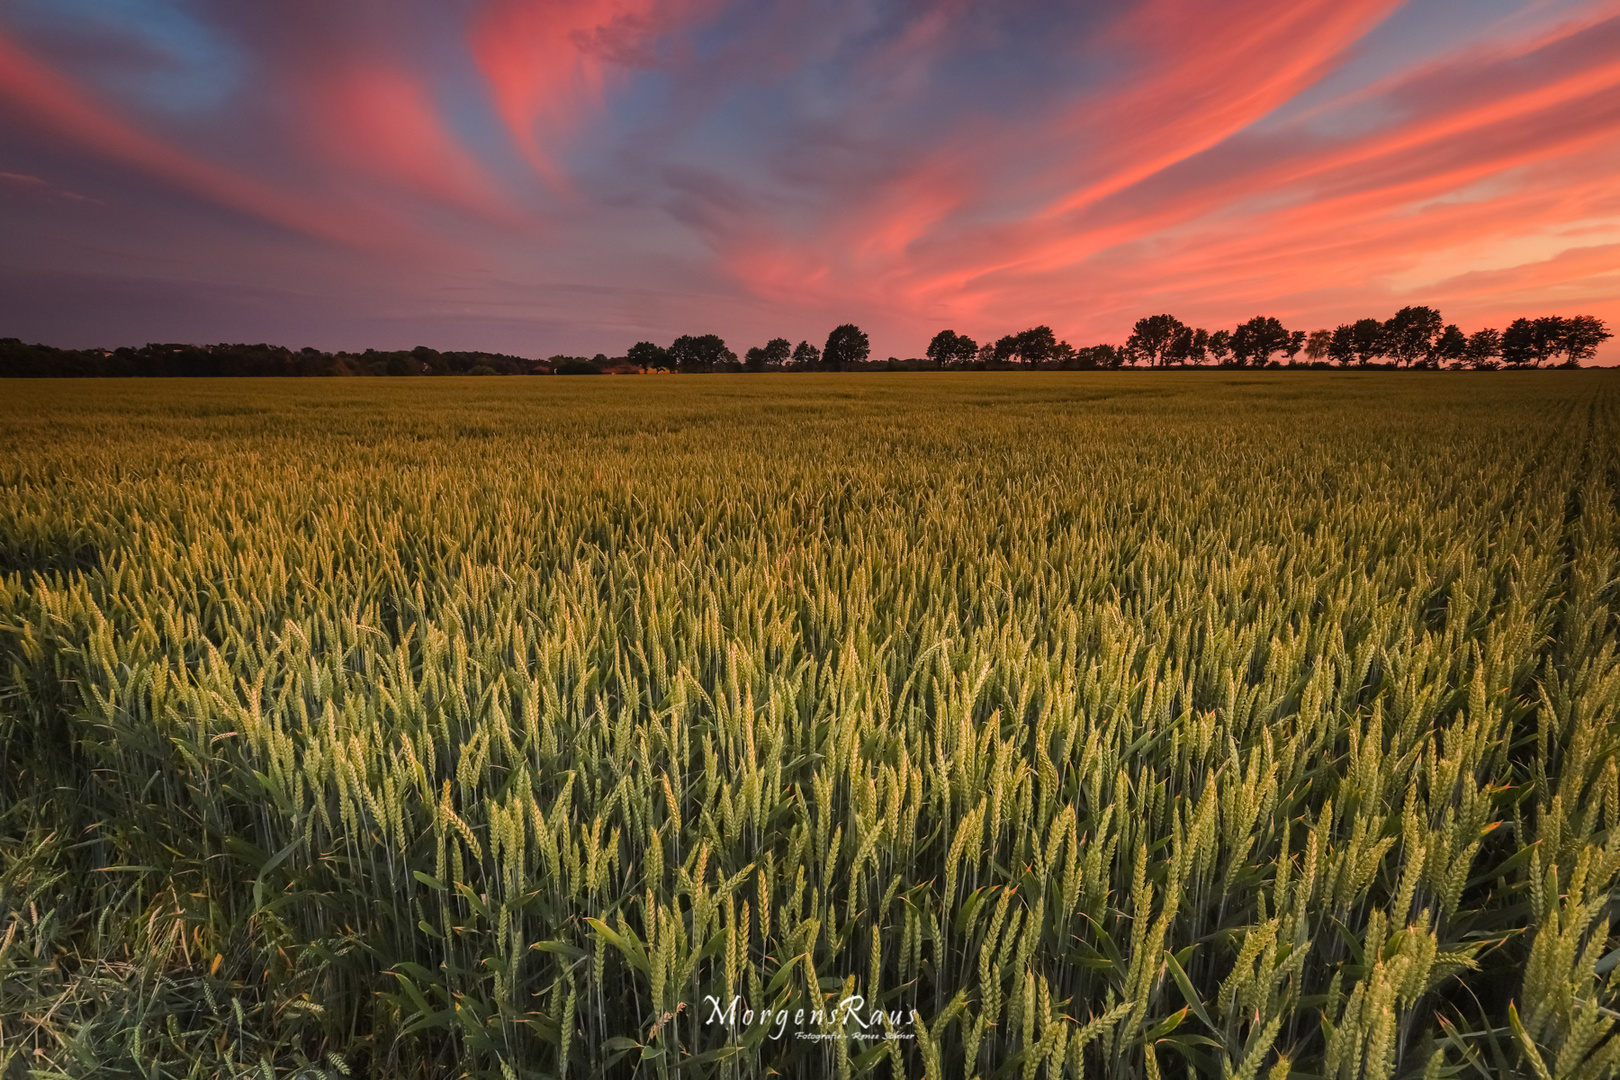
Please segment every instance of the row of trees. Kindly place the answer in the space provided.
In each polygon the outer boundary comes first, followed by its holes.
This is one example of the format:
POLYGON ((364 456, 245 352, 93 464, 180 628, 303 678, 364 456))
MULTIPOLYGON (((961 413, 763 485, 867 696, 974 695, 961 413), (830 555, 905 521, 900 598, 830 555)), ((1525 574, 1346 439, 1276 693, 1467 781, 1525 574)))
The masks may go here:
POLYGON ((1602 319, 1589 315, 1518 318, 1502 331, 1490 327, 1466 334, 1455 324, 1446 324, 1436 308, 1408 305, 1386 320, 1367 318, 1312 332, 1288 329, 1275 317, 1257 316, 1231 330, 1206 331, 1164 313, 1139 319, 1124 346, 1104 344, 1077 349, 1057 339, 1049 326, 1038 326, 982 345, 952 330, 941 330, 931 341, 926 356, 938 368, 1045 367, 1068 368, 1116 368, 1124 366, 1216 365, 1254 367, 1277 363, 1280 355, 1293 365, 1302 352, 1309 361, 1347 365, 1390 361, 1402 367, 1538 367, 1554 363, 1577 367, 1594 357, 1599 344, 1613 336, 1602 319))
POLYGON ((1582 315, 1515 319, 1505 330, 1486 328, 1466 334, 1431 307, 1406 306, 1386 320, 1365 318, 1330 329, 1290 330, 1274 317, 1257 316, 1231 330, 1206 331, 1164 313, 1139 319, 1124 345, 1102 344, 1075 349, 1044 324, 982 344, 951 329, 935 334, 923 360, 871 362, 869 336, 853 323, 836 326, 822 346, 776 337, 737 356, 717 334, 681 335, 666 347, 643 340, 621 357, 555 355, 543 361, 487 352, 442 352, 421 346, 411 350, 326 353, 309 347, 296 352, 280 346, 150 344, 141 348, 65 350, 0 338, 0 377, 594 374, 615 371, 842 371, 886 369, 1108 369, 1129 366, 1267 366, 1304 357, 1317 365, 1390 363, 1404 367, 1581 366, 1611 334, 1601 317, 1582 315))
POLYGON ((648 341, 639 342, 629 349, 625 359, 629 365, 644 371, 657 370, 692 372, 794 370, 854 370, 866 363, 870 354, 870 342, 867 334, 854 324, 842 324, 830 333, 824 346, 820 348, 803 339, 794 346, 784 337, 771 338, 765 345, 748 348, 741 361, 718 335, 680 336, 667 348, 648 341))
POLYGON ((327 352, 308 347, 298 350, 266 344, 238 344, 196 345, 156 342, 137 348, 67 350, 0 338, 0 377, 278 377, 526 374, 550 370, 546 365, 514 355, 482 352, 442 352, 425 347, 397 351, 327 352))

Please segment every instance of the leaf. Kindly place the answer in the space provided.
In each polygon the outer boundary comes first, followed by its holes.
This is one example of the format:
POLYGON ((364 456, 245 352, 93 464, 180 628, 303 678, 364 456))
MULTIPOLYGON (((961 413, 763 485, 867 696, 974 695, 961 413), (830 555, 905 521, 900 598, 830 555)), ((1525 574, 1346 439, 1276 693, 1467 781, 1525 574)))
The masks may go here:
POLYGON ((1175 955, 1166 950, 1166 965, 1178 987, 1184 1000, 1201 1022, 1212 1032, 1221 1032, 1221 1028, 1213 1022, 1203 1002, 1192 986, 1191 982, 1175 955))

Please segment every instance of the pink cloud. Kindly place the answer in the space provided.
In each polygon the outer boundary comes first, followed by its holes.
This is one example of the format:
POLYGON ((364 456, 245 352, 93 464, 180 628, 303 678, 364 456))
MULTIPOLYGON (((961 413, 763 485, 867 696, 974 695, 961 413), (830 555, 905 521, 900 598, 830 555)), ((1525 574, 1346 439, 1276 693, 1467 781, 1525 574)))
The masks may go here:
MULTIPOLYGON (((1387 84, 1372 103, 1385 119, 1358 135, 1336 138, 1295 127, 1229 137, 1191 157, 1156 150, 1158 135, 1177 151, 1197 146, 1177 139, 1195 126, 1131 109, 1143 133, 1110 141, 1098 179, 1055 201, 1045 213, 963 228, 956 222, 909 239, 913 252, 863 283, 884 287, 898 306, 1016 324, 1048 321, 1080 336, 1117 334, 1128 316, 1175 301, 1200 310, 1294 304, 1301 289, 1352 296, 1381 307, 1404 299, 1389 281, 1424 261, 1479 256, 1482 243, 1493 237, 1504 247, 1560 224, 1617 211, 1591 204, 1612 186, 1614 162, 1601 151, 1620 142, 1620 23, 1588 20, 1540 36, 1533 49, 1481 50, 1387 84), (1576 184, 1571 165, 1591 153, 1604 159, 1591 188, 1576 184), (1494 179, 1503 191, 1453 200, 1453 194, 1494 179)), ((1601 271, 1606 248, 1591 257, 1538 259, 1520 269, 1491 272, 1504 291, 1557 286, 1580 292, 1580 282, 1601 271)), ((1232 90, 1217 85, 1184 112, 1215 120, 1249 100, 1264 108, 1270 77, 1232 90)), ((1104 104, 1153 101, 1165 84, 1150 82, 1090 105, 1092 123, 1107 128, 1124 122, 1104 104)), ((1588 291, 1612 320, 1620 307, 1601 288, 1588 291)), ((1197 70, 1176 85, 1184 96, 1209 73, 1197 70)), ((1467 297, 1448 285, 1456 303, 1467 297)))
MULTIPOLYGON (((452 295, 471 312, 500 280, 503 311, 532 308, 587 335, 621 331, 623 300, 579 301, 625 288, 680 291, 682 318, 722 331, 729 320, 863 321, 880 352, 913 353, 944 322, 980 337, 1045 322, 1077 342, 1119 338, 1137 315, 1166 309, 1213 326, 1265 311, 1306 326, 1388 311, 1406 302, 1444 303, 1448 317, 1487 321, 1573 303, 1620 324, 1615 245, 1620 238, 1620 3, 1528 5, 1458 48, 1390 49, 1390 38, 1414 12, 1401 0, 1147 0, 1097 9, 1035 3, 879 5, 833 0, 812 9, 710 0, 480 0, 463 6, 367 3, 293 3, 275 16, 218 15, 219 32, 243 58, 253 89, 166 114, 148 98, 92 93, 96 63, 46 39, 0 35, 0 108, 44 147, 72 147, 216 204, 326 241, 374 267, 367 287, 407 311, 424 295, 452 295), (570 289, 567 301, 530 299, 545 290, 570 289)), ((19 156, 0 182, 26 185, 35 169, 59 184, 105 195, 50 157, 19 156)), ((138 199, 83 217, 111 227, 138 199)))
POLYGON ((322 153, 349 168, 375 175, 438 200, 493 215, 513 214, 487 172, 452 133, 423 79, 399 65, 347 59, 322 70, 309 81, 311 134, 322 153))
POLYGON ((601 106, 610 68, 651 64, 650 44, 660 32, 678 24, 689 4, 673 4, 663 0, 493 0, 473 23, 469 35, 470 52, 487 80, 496 108, 514 142, 536 170, 553 183, 566 186, 548 139, 566 135, 579 121, 583 110, 601 106))
POLYGON ((1400 5, 1401 0, 1266 0, 1239 5, 1220 5, 1194 0, 1151 0, 1132 11, 1099 44, 1098 52, 1115 49, 1142 56, 1143 68, 1121 89, 1087 101, 1073 111, 1066 135, 1083 139, 1087 154, 1075 163, 1097 173, 1055 200, 1045 211, 1049 216, 1069 212, 1121 190, 1217 144, 1278 108, 1320 78, 1331 62, 1400 5))

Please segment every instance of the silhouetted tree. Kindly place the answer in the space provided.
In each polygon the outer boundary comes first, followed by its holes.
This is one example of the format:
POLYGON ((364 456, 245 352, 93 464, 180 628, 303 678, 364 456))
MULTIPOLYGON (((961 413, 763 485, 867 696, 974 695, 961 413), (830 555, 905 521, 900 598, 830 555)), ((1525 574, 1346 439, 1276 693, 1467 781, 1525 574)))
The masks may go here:
POLYGON ((1015 335, 1007 334, 996 340, 992 347, 992 358, 995 363, 1000 364, 1012 363, 1017 354, 1017 340, 1015 335))
POLYGON ((1291 332, 1288 343, 1282 348, 1290 364, 1294 363, 1297 356, 1304 347, 1307 340, 1307 333, 1301 329, 1291 332))
POLYGON ((1460 363, 1467 349, 1468 339, 1456 324, 1448 324, 1435 340, 1426 359, 1427 363, 1435 367, 1460 363))
POLYGON ((1205 328, 1184 328, 1177 336, 1172 345, 1172 349, 1168 359, 1176 363, 1202 365, 1208 360, 1210 335, 1205 328))
POLYGON ((412 356, 415 366, 413 373, 436 375, 448 374, 449 368, 442 354, 438 351, 425 346, 418 346, 412 350, 412 356))
POLYGON ((737 362, 737 357, 718 335, 707 334, 699 336, 684 335, 676 339, 668 349, 669 357, 681 372, 713 372, 719 365, 737 362))
POLYGON ((1462 358, 1464 363, 1475 368, 1494 366, 1501 350, 1501 333, 1493 328, 1484 328, 1469 335, 1462 358))
POLYGON ((1224 364, 1232 352, 1232 333, 1225 330, 1218 330, 1210 335, 1208 346, 1208 352, 1217 364, 1224 364))
POLYGON ((1566 320, 1564 326, 1563 349, 1569 365, 1576 367, 1593 358, 1599 345, 1613 336, 1601 318, 1589 315, 1578 315, 1566 320))
POLYGON ((1377 319, 1365 318, 1356 321, 1351 327, 1351 338, 1353 350, 1359 363, 1365 365, 1375 357, 1386 355, 1387 349, 1384 332, 1384 324, 1377 319))
POLYGON ((787 361, 791 353, 792 345, 785 338, 773 338, 768 341, 764 347, 750 347, 745 354, 744 363, 745 368, 750 371, 762 371, 769 367, 779 367, 787 361))
POLYGON ((830 333, 822 352, 822 366, 829 370, 851 370, 857 365, 866 361, 870 354, 869 337, 854 324, 841 324, 830 333))
POLYGON ((995 348, 996 360, 1004 362, 1014 362, 1029 367, 1039 366, 1050 361, 1057 351, 1058 343, 1050 326, 1041 325, 1012 335, 1008 335, 998 340, 995 348))
POLYGON ((976 355, 979 347, 977 342, 969 336, 957 334, 954 330, 944 330, 935 335, 927 349, 926 355, 940 368, 971 365, 976 355))
POLYGON ((670 365, 669 353, 665 349, 651 342, 642 341, 635 344, 627 352, 628 362, 639 367, 644 373, 651 369, 667 370, 670 365))
POLYGON ((1135 324, 1131 335, 1126 344, 1127 348, 1143 356, 1150 366, 1158 366, 1166 362, 1176 340, 1188 327, 1169 313, 1140 318, 1135 324))
POLYGON ((1408 306, 1402 308, 1383 325, 1384 350, 1401 365, 1409 366, 1428 357, 1436 337, 1442 332, 1443 320, 1438 310, 1425 306, 1408 306))
POLYGON ((1320 329, 1310 333, 1305 344, 1305 354, 1310 361, 1320 361, 1325 359, 1330 355, 1333 339, 1333 331, 1325 329, 1320 329))
POLYGON ((1516 318, 1502 334, 1501 353, 1504 362, 1517 366, 1529 365, 1539 367, 1563 350, 1565 334, 1565 320, 1557 315, 1532 319, 1516 318))
POLYGON ((1536 366, 1552 361, 1564 348, 1566 320, 1559 316, 1546 316, 1531 320, 1535 345, 1534 349, 1536 366))
POLYGON ((821 357, 820 349, 806 341, 801 341, 793 350, 790 360, 792 368, 800 370, 812 370, 819 366, 821 357))
POLYGON ((1535 353, 1534 329, 1530 319, 1522 317, 1514 320, 1502 333, 1500 344, 1500 354, 1504 363, 1515 366, 1519 366, 1531 363, 1534 359, 1535 353))
POLYGON ((1189 361, 1192 350, 1195 333, 1194 329, 1183 325, 1167 346, 1163 355, 1163 361, 1167 364, 1185 364, 1189 361))
POLYGON ((1122 364, 1124 359, 1122 351, 1109 343, 1076 349, 1073 363, 1079 369, 1118 369, 1122 364))
POLYGON ((1329 358, 1343 366, 1347 365, 1356 357, 1355 342, 1355 327, 1351 324, 1339 324, 1332 333, 1328 352, 1329 358))
POLYGON ((1255 316, 1237 328, 1231 335, 1230 345, 1234 360, 1238 365, 1264 366, 1274 353, 1286 347, 1292 336, 1275 317, 1255 316))

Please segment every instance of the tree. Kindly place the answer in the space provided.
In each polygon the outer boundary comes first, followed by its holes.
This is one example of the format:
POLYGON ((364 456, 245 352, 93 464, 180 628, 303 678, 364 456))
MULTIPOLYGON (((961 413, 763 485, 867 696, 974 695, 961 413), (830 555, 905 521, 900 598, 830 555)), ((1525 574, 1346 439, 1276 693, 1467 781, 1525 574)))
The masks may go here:
MULTIPOLYGON (((1200 332, 1184 325, 1166 348, 1163 359, 1166 364, 1185 364, 1189 362, 1193 351, 1196 334, 1200 332)), ((1207 332, 1204 344, 1207 350, 1207 332)))
POLYGON ((1257 367, 1266 365, 1274 353, 1286 348, 1292 336, 1275 317, 1255 316, 1237 328, 1231 335, 1230 344, 1235 362, 1239 365, 1251 364, 1257 367))
POLYGON ((440 375, 448 374, 449 368, 444 356, 438 351, 426 346, 417 346, 412 351, 412 356, 416 364, 413 374, 419 371, 423 374, 440 375))
POLYGON ((1190 362, 1196 365, 1203 365, 1208 358, 1210 338, 1209 332, 1203 328, 1198 328, 1182 334, 1178 341, 1177 347, 1178 353, 1183 362, 1190 362))
POLYGON ((1557 317, 1530 319, 1520 317, 1514 320, 1502 334, 1501 343, 1501 355, 1504 362, 1516 366, 1531 365, 1538 366, 1552 356, 1562 335, 1562 319, 1557 317))
POLYGON ((1217 364, 1224 365, 1232 350, 1232 335, 1230 331, 1220 330, 1210 335, 1208 346, 1208 352, 1217 364))
POLYGON ((1126 348, 1143 356, 1151 366, 1159 366, 1168 361, 1168 355, 1177 339, 1188 327, 1169 313, 1141 318, 1135 323, 1132 334, 1126 344, 1126 348))
POLYGON ((1322 361, 1330 355, 1333 339, 1333 331, 1325 329, 1320 329, 1309 333, 1304 349, 1306 357, 1312 361, 1322 361))
POLYGON ((1110 344, 1104 344, 1077 349, 1075 353, 1074 366, 1084 369, 1093 369, 1097 368, 1116 369, 1123 364, 1123 351, 1110 344))
POLYGON ((1307 333, 1302 330, 1296 330, 1291 333, 1288 344, 1283 347, 1290 365, 1294 364, 1297 356, 1304 347, 1307 340, 1307 333))
POLYGON ((1402 308, 1383 325, 1384 350, 1400 364, 1408 366, 1421 359, 1427 359, 1437 336, 1442 332, 1443 320, 1438 310, 1423 306, 1408 306, 1402 308))
POLYGON ((869 337, 854 324, 841 324, 830 333, 822 353, 822 366, 829 370, 850 370, 867 359, 870 354, 869 337))
POLYGON ((770 367, 780 367, 789 357, 792 347, 785 338, 772 338, 764 347, 750 347, 745 354, 744 363, 746 370, 758 372, 770 367))
POLYGON ((996 361, 1020 363, 1025 366, 1038 366, 1051 360, 1058 352, 1058 343, 1050 327, 1042 325, 1014 334, 1007 335, 996 342, 994 352, 996 361))
POLYGON ((1339 324, 1332 333, 1328 350, 1328 357, 1342 366, 1348 365, 1351 360, 1355 358, 1355 330, 1353 324, 1339 324))
POLYGON ((718 365, 737 362, 737 357, 719 336, 712 334, 697 336, 684 335, 676 339, 668 349, 669 356, 681 372, 713 372, 718 365))
POLYGON ((1496 366, 1496 357, 1501 355, 1501 333, 1493 328, 1485 328, 1477 331, 1468 337, 1463 356, 1464 363, 1476 369, 1496 366))
POLYGON ((1567 356, 1568 366, 1576 367, 1593 358, 1599 345, 1613 336, 1601 318, 1589 315, 1576 315, 1564 323, 1563 351, 1567 356))
POLYGON ((1536 317, 1532 322, 1535 362, 1536 366, 1549 362, 1563 350, 1565 335, 1566 320, 1559 316, 1536 317))
POLYGON ((1351 338, 1353 351, 1360 364, 1365 365, 1375 357, 1385 355, 1387 351, 1384 329, 1384 323, 1372 318, 1356 320, 1351 326, 1351 338))
POLYGON ((650 369, 668 370, 670 365, 669 354, 665 349, 651 342, 642 341, 635 344, 627 352, 627 361, 639 367, 644 374, 650 369))
POLYGON ((992 358, 998 365, 1012 362, 1017 353, 1017 337, 1012 334, 1007 334, 997 340, 992 347, 992 358))
POLYGON ((956 364, 964 367, 971 366, 977 356, 979 349, 978 343, 971 337, 964 335, 959 335, 953 360, 956 364))
POLYGON ((788 339, 777 337, 769 340, 764 348, 765 356, 765 363, 767 367, 780 367, 786 364, 791 354, 792 346, 788 339))
POLYGON ((966 366, 971 363, 978 350, 978 343, 971 338, 948 329, 938 332, 931 341, 926 352, 927 357, 940 368, 966 366))
POLYGON ((1428 364, 1435 367, 1460 363, 1466 352, 1468 339, 1456 324, 1448 324, 1434 342, 1427 359, 1428 364))
POLYGON ((801 341, 793 350, 790 359, 791 366, 796 369, 803 370, 811 370, 820 365, 821 353, 817 347, 805 341, 801 341))
POLYGON ((1521 317, 1513 321, 1501 335, 1500 346, 1500 355, 1505 363, 1516 366, 1531 363, 1534 352, 1534 331, 1529 319, 1521 317))
POLYGON ((938 368, 943 369, 954 362, 961 336, 951 329, 945 329, 937 333, 930 341, 925 354, 938 368))

